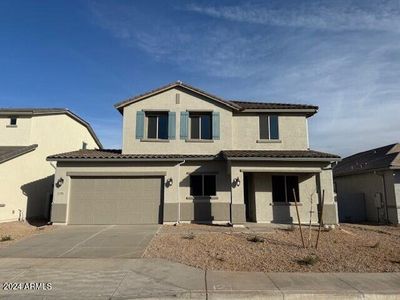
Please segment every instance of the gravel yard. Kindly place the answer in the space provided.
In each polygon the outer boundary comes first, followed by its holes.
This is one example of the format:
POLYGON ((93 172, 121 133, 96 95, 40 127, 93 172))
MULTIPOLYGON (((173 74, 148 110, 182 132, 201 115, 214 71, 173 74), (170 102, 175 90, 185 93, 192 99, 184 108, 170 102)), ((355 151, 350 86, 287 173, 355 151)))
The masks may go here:
POLYGON ((52 230, 54 227, 45 225, 43 226, 33 226, 26 222, 19 222, 14 222, 0 223, 0 248, 9 245, 9 244, 27 237, 32 235, 41 233, 45 231, 52 230))
MULTIPOLYGON (((154 238, 144 253, 144 257, 163 258, 204 269, 235 271, 290 272, 400 272, 400 227, 356 225, 342 225, 335 229, 328 231, 322 230, 318 248, 304 249, 301 244, 300 231, 295 227, 283 229, 265 226, 265 230, 258 228, 256 232, 251 228, 235 228, 219 226, 197 225, 164 226, 154 238)), ((308 228, 303 228, 304 239, 307 245, 309 234, 308 228)), ((312 233, 312 240, 314 246, 318 230, 314 229, 312 233)))

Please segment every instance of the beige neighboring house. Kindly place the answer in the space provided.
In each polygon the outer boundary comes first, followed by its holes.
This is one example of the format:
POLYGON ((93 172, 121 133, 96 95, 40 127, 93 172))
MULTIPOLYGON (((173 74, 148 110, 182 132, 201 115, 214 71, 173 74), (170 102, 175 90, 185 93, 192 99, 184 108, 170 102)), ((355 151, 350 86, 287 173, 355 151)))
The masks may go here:
POLYGON ((337 155, 309 150, 307 120, 317 112, 318 107, 312 105, 250 102, 226 100, 179 81, 118 103, 115 107, 123 117, 123 144, 121 150, 84 150, 52 155, 47 160, 57 162, 52 213, 52 221, 56 223, 73 224, 141 224, 191 222, 224 223, 241 224, 247 222, 270 223, 288 223, 297 222, 293 196, 293 189, 298 197, 300 214, 303 222, 309 222, 310 209, 314 212, 311 219, 314 223, 318 221, 317 206, 321 199, 322 191, 325 191, 324 223, 337 224, 337 209, 334 197, 331 163, 340 159, 337 155))
POLYGON ((400 143, 393 144, 355 154, 345 158, 334 167, 334 180, 339 208, 340 222, 369 222, 399 224, 400 216, 400 143))
POLYGON ((88 123, 67 109, 34 109, 0 108, 0 218, 0 222, 41 218, 48 218, 53 190, 55 164, 47 161, 46 157, 52 153, 70 151, 86 148, 88 149, 103 148, 91 127, 88 123))

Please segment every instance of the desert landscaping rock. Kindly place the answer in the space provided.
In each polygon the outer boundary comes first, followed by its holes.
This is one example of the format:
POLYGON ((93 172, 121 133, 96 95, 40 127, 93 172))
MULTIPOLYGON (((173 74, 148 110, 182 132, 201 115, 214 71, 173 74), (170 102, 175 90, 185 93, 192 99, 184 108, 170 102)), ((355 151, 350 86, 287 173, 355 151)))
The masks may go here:
MULTIPOLYGON (((144 257, 153 258, 162 258, 200 268, 211 270, 234 271, 271 272, 400 272, 400 253, 399 249, 400 239, 400 228, 385 226, 363 226, 343 225, 332 230, 322 230, 318 249, 314 248, 317 232, 315 227, 312 231, 312 247, 308 249, 302 248, 299 230, 295 228, 272 228, 268 227, 263 231, 258 228, 257 233, 248 228, 233 228, 229 227, 186 224, 174 226, 164 226, 154 238, 144 253, 144 257), (193 234, 193 239, 183 238, 189 234, 193 234), (253 242, 255 235, 259 238, 261 242, 253 242), (308 259, 309 255, 317 259, 308 259)), ((303 228, 306 244, 308 244, 308 229, 303 228)))

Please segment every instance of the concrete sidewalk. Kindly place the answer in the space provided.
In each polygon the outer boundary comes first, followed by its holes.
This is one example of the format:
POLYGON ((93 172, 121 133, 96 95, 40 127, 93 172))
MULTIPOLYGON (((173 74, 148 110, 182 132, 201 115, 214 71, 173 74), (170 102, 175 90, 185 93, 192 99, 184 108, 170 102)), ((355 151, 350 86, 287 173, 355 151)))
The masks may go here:
POLYGON ((261 273, 206 271, 159 259, 92 259, 50 258, 46 259, 0 258, 0 284, 6 283, 52 283, 52 290, 0 290, 0 299, 132 299, 136 298, 149 299, 174 299, 178 298, 193 299, 347 299, 400 299, 400 273, 370 273, 366 274, 342 273, 261 273))

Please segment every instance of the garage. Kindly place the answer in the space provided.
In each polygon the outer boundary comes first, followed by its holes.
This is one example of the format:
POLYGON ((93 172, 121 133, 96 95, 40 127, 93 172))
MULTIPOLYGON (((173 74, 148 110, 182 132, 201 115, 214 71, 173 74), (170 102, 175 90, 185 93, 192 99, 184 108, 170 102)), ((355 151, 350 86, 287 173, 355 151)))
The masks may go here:
POLYGON ((163 207, 163 177, 157 177, 99 176, 71 176, 71 180, 68 215, 68 224, 155 224, 162 223, 163 207))

